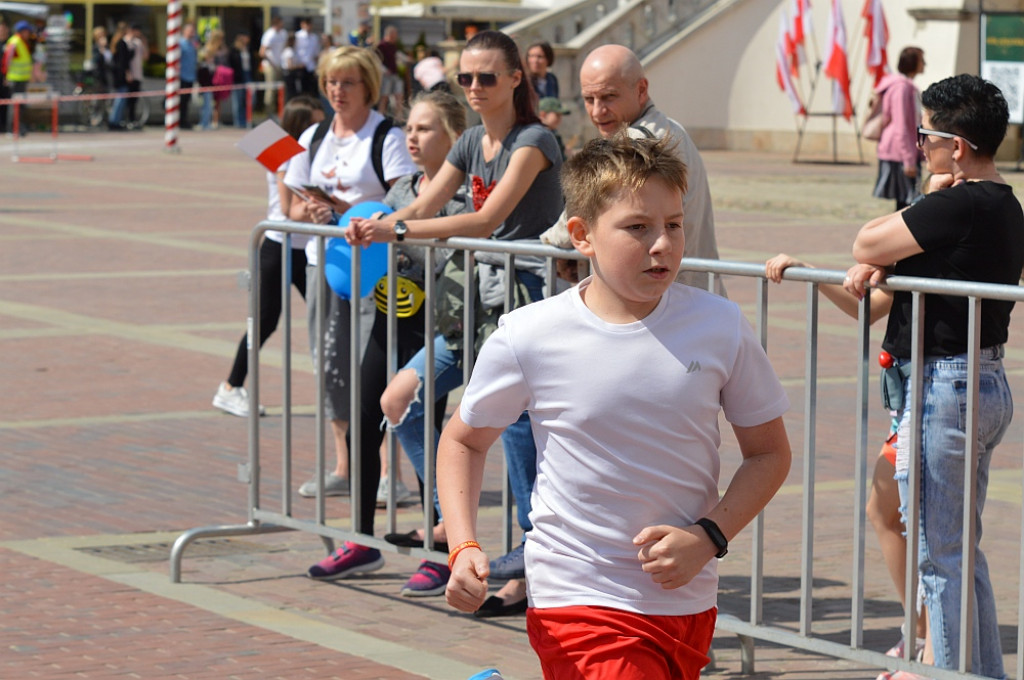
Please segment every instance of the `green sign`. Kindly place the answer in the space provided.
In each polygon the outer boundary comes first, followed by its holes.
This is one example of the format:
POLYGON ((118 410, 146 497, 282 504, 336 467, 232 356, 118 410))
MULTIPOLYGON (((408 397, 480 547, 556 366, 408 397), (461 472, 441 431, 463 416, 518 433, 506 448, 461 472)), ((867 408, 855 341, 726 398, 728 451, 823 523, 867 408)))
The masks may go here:
POLYGON ((1024 62, 1024 15, 985 15, 985 34, 984 59, 990 61, 1024 62))

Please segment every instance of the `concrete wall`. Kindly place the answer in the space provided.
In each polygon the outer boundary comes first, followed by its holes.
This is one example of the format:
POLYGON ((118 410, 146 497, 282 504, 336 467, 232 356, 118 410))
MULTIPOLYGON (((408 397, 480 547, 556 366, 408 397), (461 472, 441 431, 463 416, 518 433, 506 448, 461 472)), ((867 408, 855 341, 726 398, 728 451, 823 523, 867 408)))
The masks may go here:
MULTIPOLYGON (((658 106, 685 126, 701 148, 795 151, 798 130, 805 120, 793 115, 788 98, 776 85, 774 58, 780 12, 790 7, 790 0, 747 0, 730 5, 692 34, 682 36, 645 60, 652 94, 658 106)), ((977 1, 947 0, 883 0, 889 28, 889 65, 894 68, 900 49, 912 44, 925 50, 926 71, 915 80, 920 90, 939 79, 962 72, 979 73, 977 1)), ((835 120, 835 145, 832 116, 809 116, 799 157, 826 157, 849 161, 860 160, 854 126, 840 117, 835 120)), ((865 68, 866 41, 860 12, 865 0, 842 0, 852 85, 851 90, 858 121, 862 119, 871 90, 871 78, 865 68)), ((831 81, 821 75, 811 97, 814 69, 803 66, 797 86, 811 114, 824 114, 831 111, 831 81)), ((809 59, 824 59, 830 0, 815 0, 811 11, 817 45, 809 44, 809 59)), ((1000 155, 1015 158, 1019 143, 1018 126, 1014 126, 1000 155)), ((1020 11, 1022 2, 985 1, 985 10, 1020 11)), ((874 161, 874 143, 861 141, 861 151, 865 160, 874 161)))

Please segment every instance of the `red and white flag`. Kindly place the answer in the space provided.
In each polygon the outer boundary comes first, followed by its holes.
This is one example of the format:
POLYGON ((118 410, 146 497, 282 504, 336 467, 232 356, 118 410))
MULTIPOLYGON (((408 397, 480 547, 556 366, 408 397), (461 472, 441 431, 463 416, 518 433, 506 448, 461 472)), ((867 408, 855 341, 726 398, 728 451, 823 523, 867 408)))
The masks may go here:
POLYGON ((850 80, 846 49, 846 31, 841 9, 840 0, 832 0, 832 5, 827 26, 828 45, 825 58, 825 75, 833 80, 833 112, 842 114, 848 121, 853 113, 850 91, 850 80))
POLYGON ((806 46, 806 37, 811 34, 813 30, 810 0, 793 0, 793 27, 792 34, 795 43, 802 46, 806 46))
POLYGON ((887 54, 886 50, 889 36, 888 29, 882 6, 881 0, 865 0, 862 16, 865 20, 865 35, 867 39, 866 66, 868 71, 874 75, 874 82, 876 86, 882 78, 889 70, 887 63, 887 54))
POLYGON ((812 34, 813 28, 811 16, 810 0, 791 0, 792 25, 789 34, 793 46, 792 69, 795 78, 800 65, 806 63, 806 48, 807 36, 812 34))
POLYGON ((237 143, 237 147, 249 156, 259 162, 272 173, 277 171, 283 163, 305 150, 298 142, 272 120, 267 120, 249 132, 237 143))
POLYGON ((788 23, 786 13, 783 8, 780 18, 779 33, 776 45, 776 79, 780 88, 790 99, 794 114, 806 115, 806 110, 796 90, 792 77, 792 73, 790 68, 791 62, 789 49, 792 44, 792 39, 788 32, 788 23))

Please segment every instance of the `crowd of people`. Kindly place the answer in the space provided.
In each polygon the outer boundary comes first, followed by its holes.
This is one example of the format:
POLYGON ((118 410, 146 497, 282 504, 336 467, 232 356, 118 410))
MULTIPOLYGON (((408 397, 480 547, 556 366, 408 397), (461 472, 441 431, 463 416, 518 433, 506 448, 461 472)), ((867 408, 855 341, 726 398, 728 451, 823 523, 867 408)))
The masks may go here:
MULTIPOLYGON (((302 485, 300 496, 349 495, 351 460, 359 457, 361 535, 374 536, 375 510, 387 489, 399 489, 382 450, 383 426, 393 429, 419 480, 419 501, 434 508, 435 526, 384 536, 392 544, 449 551, 448 563, 424 560, 400 591, 410 598, 445 594, 454 608, 483 617, 523 614, 546 677, 697 678, 708 657, 716 613, 716 559, 727 554, 729 541, 768 503, 788 472, 791 454, 782 417, 789 403, 751 328, 718 279, 679 270, 682 257, 718 258, 713 206, 701 154, 682 125, 655 108, 639 59, 623 45, 598 46, 582 62, 579 79, 584 108, 598 135, 576 153, 567 153, 554 131, 563 114, 550 44, 521 47, 501 31, 481 31, 465 43, 454 79, 480 124, 467 128, 466 111, 443 78, 421 88, 398 124, 384 114, 406 108, 395 31, 388 29, 375 45, 360 26, 346 46, 329 48, 310 65, 308 23, 291 36, 277 21, 259 41, 264 77, 286 81, 285 129, 306 149, 268 177, 268 218, 330 224, 360 202, 383 201, 391 210, 349 220, 344 235, 352 247, 395 242, 403 301, 398 320, 399 371, 389 382, 385 368, 387 288, 364 300, 366 337, 350 337, 350 301, 335 295, 318 301, 313 283, 323 276, 314 241, 295 238, 288 254, 272 231, 261 247, 261 345, 275 328, 281 311, 279 277, 286 258, 308 308, 311 354, 325 367, 325 409, 333 434, 335 465, 302 485), (453 236, 538 241, 574 249, 589 257, 593 274, 581 281, 570 267, 560 267, 567 292, 544 301, 544 263, 516 257, 509 295, 518 309, 504 317, 506 261, 479 253, 471 269, 461 254, 440 249, 435 269, 427 271, 423 250, 405 241, 453 236), (523 539, 511 553, 491 559, 477 542, 476 515, 486 451, 501 438, 523 539), (463 304, 473 304, 475 367, 461 404, 442 429, 446 397, 463 382, 463 304), (718 414, 732 423, 743 460, 719 497, 718 414), (436 496, 426 499, 425 436, 432 430, 437 452, 436 496), (433 343, 435 421, 425 422, 426 343, 433 343), (361 351, 362 404, 349 404, 349 353, 361 351), (436 278, 435 334, 422 329, 427 278, 436 278), (349 421, 361 418, 361 449, 351 450, 349 421), (467 276, 478 282, 473 300, 460 297, 467 276)), ((897 200, 897 211, 866 223, 857 235, 847 283, 821 290, 854 317, 860 297, 871 295, 872 321, 889 315, 884 347, 897 367, 910 363, 911 294, 878 289, 890 273, 1015 284, 1024 265, 1024 214, 992 160, 1006 130, 1007 106, 996 86, 972 75, 943 79, 925 90, 919 103, 911 79, 925 68, 922 51, 910 47, 900 56, 899 73, 878 85, 889 120, 882 133, 876 195, 897 200), (930 174, 918 191, 922 159, 930 174)), ((937 294, 926 300, 924 425, 914 431, 909 380, 899 383, 889 404, 894 424, 878 462, 868 510, 902 602, 912 608, 916 598, 902 591, 910 441, 921 440, 920 570, 924 609, 919 628, 889 651, 951 669, 958 663, 964 430, 956 395, 967 373, 966 305, 937 294)), ((1012 404, 1001 362, 1012 303, 986 301, 982 307, 982 379, 977 536, 991 454, 1009 424, 1012 404)), ((984 555, 975 544, 976 584, 971 668, 993 678, 1003 677, 999 635, 984 555)), ((350 540, 307 570, 314 580, 347 579, 383 568, 383 552, 350 540)), ((245 337, 213 403, 220 409, 247 417, 245 337)), ((766 263, 766 278, 781 282, 786 268, 805 264, 784 253, 766 263)), ((218 68, 233 61, 213 35, 204 48, 218 68)), ((920 678, 899 670, 879 676, 884 680, 920 678)), ((420 65, 437 58, 421 49, 420 65)))

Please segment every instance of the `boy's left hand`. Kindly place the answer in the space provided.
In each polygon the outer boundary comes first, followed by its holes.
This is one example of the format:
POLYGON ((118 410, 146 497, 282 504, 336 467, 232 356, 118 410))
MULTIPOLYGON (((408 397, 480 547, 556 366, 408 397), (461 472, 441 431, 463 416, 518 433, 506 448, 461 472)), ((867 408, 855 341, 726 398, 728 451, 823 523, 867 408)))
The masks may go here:
POLYGON ((675 589, 687 584, 702 570, 704 566, 718 552, 702 528, 697 526, 682 528, 665 525, 658 525, 645 528, 633 538, 633 543, 641 547, 638 557, 644 571, 650 574, 655 583, 659 583, 665 589, 675 589))

